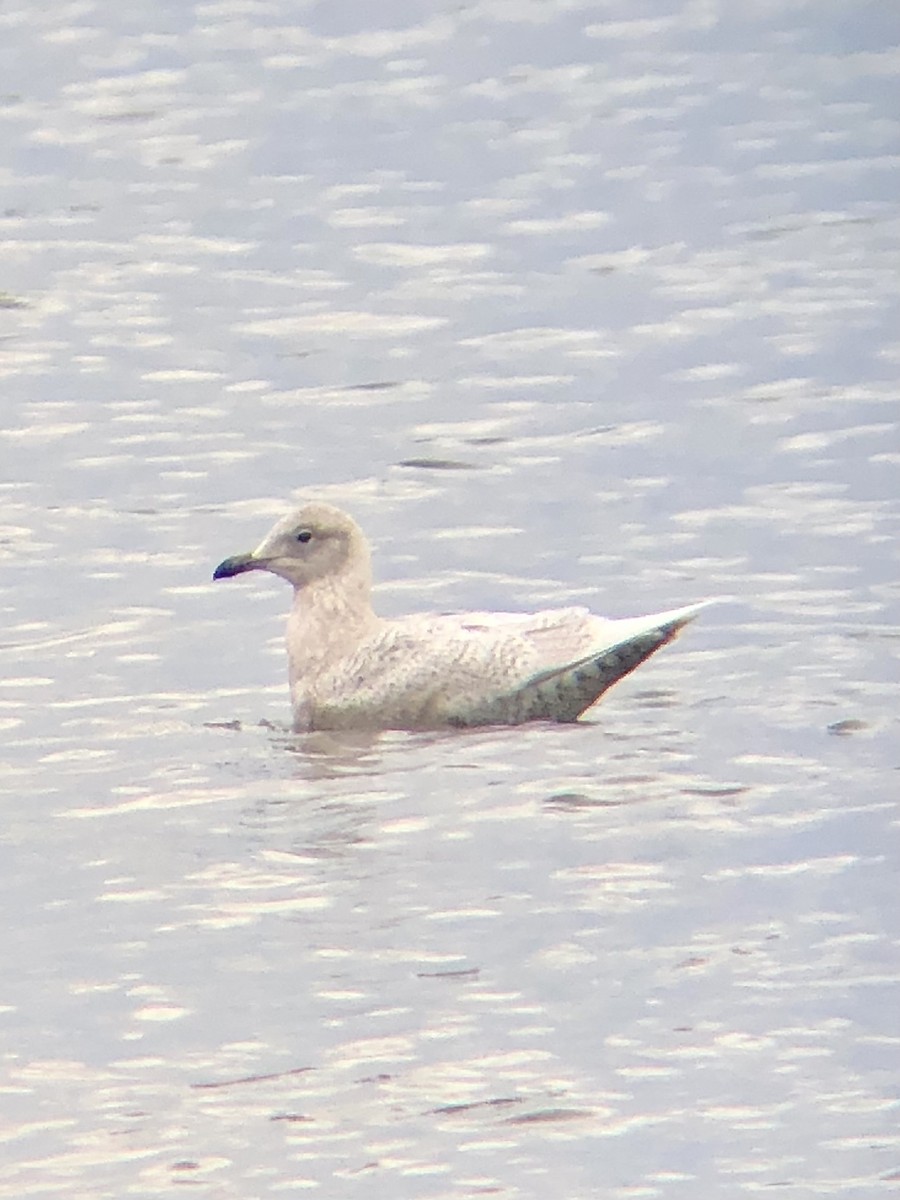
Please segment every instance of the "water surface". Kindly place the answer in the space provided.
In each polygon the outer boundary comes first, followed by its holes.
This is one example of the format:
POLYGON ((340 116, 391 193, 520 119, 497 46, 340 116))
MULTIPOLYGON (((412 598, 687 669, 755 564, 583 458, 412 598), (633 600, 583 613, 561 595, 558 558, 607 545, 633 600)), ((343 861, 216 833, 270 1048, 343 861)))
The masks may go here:
POLYGON ((4 165, 0 289, 3 784, 0 1195, 88 1197, 363 1195, 403 1197, 872 1197, 897 1190, 897 677, 898 18, 891 6, 776 3, 744 10, 652 0, 642 5, 486 0, 465 6, 270 3, 7 5, 2 15, 4 165), (291 735, 280 639, 287 594, 274 579, 211 584, 214 563, 256 543, 287 501, 303 493, 349 507, 374 539, 381 612, 588 603, 613 616, 653 611, 719 593, 733 594, 574 727, 340 739, 291 735))

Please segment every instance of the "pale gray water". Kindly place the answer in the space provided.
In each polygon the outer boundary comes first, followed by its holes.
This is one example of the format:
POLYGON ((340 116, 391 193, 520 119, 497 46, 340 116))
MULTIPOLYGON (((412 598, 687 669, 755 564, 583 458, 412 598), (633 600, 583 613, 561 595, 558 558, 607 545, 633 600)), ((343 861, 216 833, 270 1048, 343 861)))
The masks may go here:
POLYGON ((87 1197, 444 1197, 868 1198, 895 1193, 900 1179, 897 900, 897 554, 900 14, 893 4, 708 5, 663 3, 290 4, 7 4, 0 13, 4 161, 0 291, 3 772, 0 1195, 87 1197), (588 603, 611 616, 662 609, 723 591, 737 595, 618 688, 584 727, 348 740, 291 738, 280 634, 287 594, 272 580, 224 590, 208 581, 217 561, 247 545, 299 490, 350 508, 376 542, 381 612, 588 603))

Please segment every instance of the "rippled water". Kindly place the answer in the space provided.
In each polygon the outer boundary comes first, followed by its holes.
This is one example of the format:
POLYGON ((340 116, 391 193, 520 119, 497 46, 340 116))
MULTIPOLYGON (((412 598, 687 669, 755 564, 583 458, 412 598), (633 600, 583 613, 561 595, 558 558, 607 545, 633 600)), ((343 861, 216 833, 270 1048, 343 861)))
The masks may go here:
POLYGON ((356 1195, 403 1197, 871 1197, 895 1192, 900 1174, 898 1127, 897 769, 898 219, 900 16, 892 4, 716 4, 485 0, 464 6, 259 3, 6 5, 0 15, 4 157, 0 292, 3 819, 0 847, 3 1072, 0 1096, 0 1196, 92 1197, 356 1195), (346 505, 374 538, 382 612, 585 603, 620 616, 733 593, 574 727, 342 739, 292 736, 280 638, 287 594, 275 580, 208 581, 214 563, 253 544, 298 493, 346 505))

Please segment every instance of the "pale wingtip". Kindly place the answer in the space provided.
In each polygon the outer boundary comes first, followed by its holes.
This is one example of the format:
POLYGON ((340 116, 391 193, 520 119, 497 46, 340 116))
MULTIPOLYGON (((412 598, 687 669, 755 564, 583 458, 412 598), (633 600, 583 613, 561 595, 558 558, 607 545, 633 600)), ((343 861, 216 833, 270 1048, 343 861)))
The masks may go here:
POLYGON ((727 595, 710 597, 686 606, 653 615, 653 619, 661 626, 672 624, 679 627, 690 622, 704 610, 718 604, 731 602, 735 600, 735 596, 727 595))
POLYGON ((704 599, 686 607, 690 610, 699 612, 709 607, 714 606, 719 604, 735 602, 737 597, 730 594, 723 594, 704 599))

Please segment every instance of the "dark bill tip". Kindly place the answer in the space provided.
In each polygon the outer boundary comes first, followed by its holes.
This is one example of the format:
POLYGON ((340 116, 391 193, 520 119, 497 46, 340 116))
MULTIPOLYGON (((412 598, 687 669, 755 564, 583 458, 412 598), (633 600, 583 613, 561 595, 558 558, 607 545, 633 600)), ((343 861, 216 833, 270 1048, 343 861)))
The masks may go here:
POLYGON ((217 580, 232 577, 256 568, 260 565, 250 554, 239 554, 226 559, 217 566, 213 574, 213 580, 217 580))

